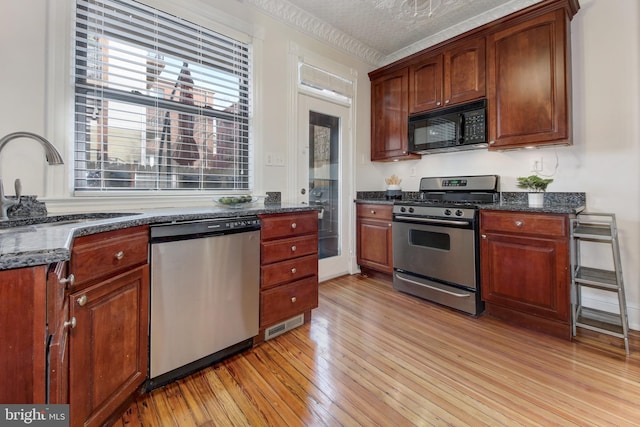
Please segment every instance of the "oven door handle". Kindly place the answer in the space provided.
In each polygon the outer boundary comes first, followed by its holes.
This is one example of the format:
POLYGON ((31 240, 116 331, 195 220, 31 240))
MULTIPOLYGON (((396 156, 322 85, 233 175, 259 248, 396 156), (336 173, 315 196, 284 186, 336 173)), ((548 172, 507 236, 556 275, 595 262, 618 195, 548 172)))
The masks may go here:
POLYGON ((427 224, 451 225, 461 226, 462 225, 470 225, 470 221, 443 220, 445 219, 431 219, 414 217, 400 216, 396 216, 395 219, 427 224))
POLYGON ((471 295, 468 293, 457 293, 453 292, 440 288, 435 287, 424 283, 412 280, 406 277, 396 273, 396 277, 401 280, 417 285, 421 286, 440 292, 456 297, 461 298, 465 298, 471 295))

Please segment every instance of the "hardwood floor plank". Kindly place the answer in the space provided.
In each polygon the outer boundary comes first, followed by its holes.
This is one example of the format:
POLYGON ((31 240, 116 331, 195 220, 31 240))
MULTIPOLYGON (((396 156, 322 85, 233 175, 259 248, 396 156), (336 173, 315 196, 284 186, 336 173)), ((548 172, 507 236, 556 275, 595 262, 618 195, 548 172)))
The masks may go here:
POLYGON ((311 322, 186 378, 141 397, 121 418, 117 425, 168 426, 210 425, 223 426, 410 426, 414 425, 491 426, 638 426, 640 415, 640 347, 637 338, 631 341, 632 354, 627 357, 616 342, 609 346, 588 333, 571 342, 525 330, 487 316, 474 318, 393 290, 389 281, 379 277, 345 276, 319 284, 319 307, 314 310, 311 322))

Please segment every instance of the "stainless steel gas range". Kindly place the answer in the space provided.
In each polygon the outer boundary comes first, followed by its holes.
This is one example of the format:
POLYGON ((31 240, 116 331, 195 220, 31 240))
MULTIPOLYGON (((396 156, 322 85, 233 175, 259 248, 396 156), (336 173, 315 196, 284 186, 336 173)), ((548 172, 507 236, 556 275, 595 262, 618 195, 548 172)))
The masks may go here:
POLYGON ((473 315, 480 314, 484 308, 480 294, 478 222, 478 204, 498 202, 499 196, 499 177, 495 175, 478 175, 480 176, 425 177, 420 180, 420 198, 413 200, 399 200, 394 202, 392 230, 393 238, 393 288, 473 315))

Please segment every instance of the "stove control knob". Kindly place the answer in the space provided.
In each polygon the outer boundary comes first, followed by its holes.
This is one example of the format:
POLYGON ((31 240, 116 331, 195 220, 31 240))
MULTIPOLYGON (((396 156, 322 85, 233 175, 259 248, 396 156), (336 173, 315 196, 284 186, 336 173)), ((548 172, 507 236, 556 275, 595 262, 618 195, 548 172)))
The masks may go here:
POLYGON ((451 211, 450 209, 445 209, 444 214, 448 216, 450 216, 452 212, 451 211))
POLYGON ((412 207, 410 207, 409 210, 410 213, 414 213, 414 208, 412 207))
POLYGON ((456 209, 455 215, 461 217, 459 216, 463 216, 463 211, 459 209, 457 211, 456 209))
POLYGON ((403 214, 404 213, 406 212, 406 208, 405 207, 401 207, 400 210, 403 214))

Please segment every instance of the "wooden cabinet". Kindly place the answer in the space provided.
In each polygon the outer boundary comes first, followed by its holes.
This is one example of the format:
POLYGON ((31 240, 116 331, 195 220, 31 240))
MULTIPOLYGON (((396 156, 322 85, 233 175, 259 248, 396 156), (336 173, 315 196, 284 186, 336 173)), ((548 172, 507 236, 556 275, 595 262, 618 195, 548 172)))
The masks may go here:
POLYGON ((450 46, 443 52, 427 54, 424 58, 420 57, 416 62, 410 66, 409 75, 409 113, 418 113, 453 105, 484 97, 486 93, 486 74, 485 39, 481 37, 461 41, 450 46))
POLYGON ((406 67, 373 79, 371 83, 371 161, 389 161, 403 159, 416 159, 420 156, 408 153, 408 105, 409 71, 406 67))
POLYGON ((264 339, 265 329, 304 313, 306 321, 310 320, 311 309, 318 307, 318 211, 307 212, 266 215, 261 215, 261 262, 260 327, 258 341, 264 339))
POLYGON ((563 8, 503 29, 487 36, 488 62, 488 108, 490 149, 502 149, 553 144, 571 144, 571 80, 570 57, 570 17, 563 8))
POLYGON ((77 238, 74 242, 69 263, 69 273, 74 275, 75 281, 66 291, 70 325, 68 343, 68 399, 72 426, 103 425, 114 412, 125 403, 142 384, 147 376, 148 358, 148 328, 149 280, 148 257, 148 227, 142 226, 97 234, 77 238))
POLYGON ((569 340, 571 336, 570 313, 570 295, 568 215, 491 211, 480 211, 480 227, 481 291, 487 312, 510 322, 565 338, 569 340))
POLYGON ((47 342, 46 319, 46 266, 38 266, 0 271, 0 340, 2 347, 0 354, 0 375, 2 382, 0 389, 0 402, 4 404, 44 404, 46 396, 45 380, 46 376, 46 348, 47 342))
POLYGON ((392 205, 368 203, 359 203, 357 206, 356 229, 357 227, 357 262, 360 267, 369 269, 384 273, 393 273, 392 242, 392 205))

